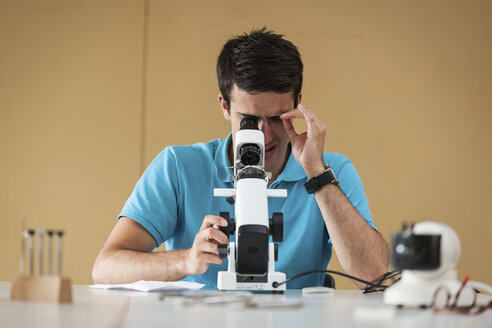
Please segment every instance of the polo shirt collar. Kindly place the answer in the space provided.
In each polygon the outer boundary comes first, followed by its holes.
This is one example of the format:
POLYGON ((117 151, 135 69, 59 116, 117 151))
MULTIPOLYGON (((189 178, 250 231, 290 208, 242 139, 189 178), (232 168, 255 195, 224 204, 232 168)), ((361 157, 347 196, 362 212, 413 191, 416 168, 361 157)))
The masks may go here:
MULTIPOLYGON (((221 140, 219 145, 216 151, 214 162, 216 169, 217 175, 220 180, 226 183, 232 181, 228 178, 233 174, 233 169, 228 167, 231 166, 228 156, 228 149, 229 145, 232 141, 232 133, 229 133, 228 137, 224 140, 221 140)), ((277 178, 276 182, 285 181, 298 181, 305 178, 306 174, 303 168, 296 160, 291 151, 286 164, 282 172, 277 178)))
POLYGON ((233 169, 228 167, 231 166, 228 155, 228 149, 229 145, 232 141, 232 133, 229 133, 228 137, 224 140, 221 140, 218 147, 216 151, 214 162, 216 169, 217 175, 220 180, 226 183, 232 181, 228 178, 233 174, 233 169))
MULTIPOLYGON (((289 181, 291 182, 298 181, 305 178, 306 174, 304 168, 298 163, 294 157, 293 153, 292 153, 289 148, 290 153, 289 157, 285 166, 283 170, 278 177, 276 181, 280 182, 283 181, 289 181)), ((289 143, 289 147, 290 149, 290 145, 289 143)))

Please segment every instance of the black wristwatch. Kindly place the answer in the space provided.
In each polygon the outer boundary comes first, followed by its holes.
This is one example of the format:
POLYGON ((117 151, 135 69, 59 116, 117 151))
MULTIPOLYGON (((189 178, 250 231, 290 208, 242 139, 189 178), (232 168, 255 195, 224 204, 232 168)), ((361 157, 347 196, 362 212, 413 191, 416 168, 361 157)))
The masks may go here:
POLYGON ((340 184, 334 173, 332 169, 328 164, 325 168, 325 172, 316 177, 314 177, 308 180, 304 185, 308 193, 311 194, 319 190, 324 186, 328 184, 332 184, 336 185, 340 184))

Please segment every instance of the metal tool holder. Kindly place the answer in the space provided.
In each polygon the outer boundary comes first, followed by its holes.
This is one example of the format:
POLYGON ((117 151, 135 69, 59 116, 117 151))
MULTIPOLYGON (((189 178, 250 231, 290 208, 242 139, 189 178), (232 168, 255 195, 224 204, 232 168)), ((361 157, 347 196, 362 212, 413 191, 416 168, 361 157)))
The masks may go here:
POLYGON ((58 230, 32 229, 23 229, 21 233, 21 242, 20 273, 15 275, 12 282, 11 297, 12 300, 62 303, 72 303, 71 279, 62 276, 62 239, 64 235, 64 231, 58 230), (53 261, 54 255, 56 255, 57 267, 57 274, 53 274, 53 261), (56 253, 53 247, 54 239, 56 239, 56 253), (47 270, 45 270, 45 261, 46 257, 48 262, 47 270), (35 270, 35 262, 37 262, 38 270, 35 270), (29 259, 26 261, 26 249, 29 259), (30 268, 26 271, 26 262, 30 268), (37 249, 35 250, 36 240, 37 238, 37 249), (44 255, 47 250, 47 256, 44 255))

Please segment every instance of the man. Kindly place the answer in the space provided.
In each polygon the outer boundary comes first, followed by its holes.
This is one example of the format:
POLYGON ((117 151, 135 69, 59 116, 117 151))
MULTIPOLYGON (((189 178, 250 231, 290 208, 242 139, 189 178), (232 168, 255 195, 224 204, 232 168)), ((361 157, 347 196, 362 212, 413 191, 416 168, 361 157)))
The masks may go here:
MULTIPOLYGON (((243 117, 255 117, 265 137, 265 169, 273 174, 268 187, 287 189, 289 196, 285 199, 269 199, 269 217, 274 212, 284 212, 284 240, 279 245, 279 257, 275 268, 289 277, 306 271, 325 269, 331 257, 331 245, 335 249, 345 272, 366 280, 371 280, 387 271, 388 254, 387 245, 376 230, 360 178, 350 160, 343 155, 323 152, 326 128, 309 109, 300 104, 302 97, 303 65, 297 48, 282 36, 263 29, 228 40, 218 57, 217 70, 220 92, 218 99, 224 117, 231 122, 232 133, 226 139, 186 146, 174 146, 165 148, 147 168, 121 212, 117 223, 97 258, 93 270, 93 278, 96 283, 118 283, 146 280, 176 281, 182 279, 203 283, 210 288, 216 288, 218 271, 228 270, 226 263, 219 259, 217 244, 228 244, 228 237, 217 228, 228 223, 216 214, 228 210, 234 218, 234 207, 221 198, 213 197, 213 188, 232 188, 234 183, 230 180, 235 134, 243 117), (328 183, 308 191, 304 185, 310 178, 332 176, 328 183), (307 132, 298 134, 291 123, 294 118, 304 119, 307 124, 307 132), (166 252, 151 252, 154 248, 166 241, 166 252), (338 186, 334 176, 338 177, 338 186)), ((323 284, 323 274, 305 276, 289 283, 287 288, 299 288, 323 284)), ((355 283, 362 289, 363 284, 355 283)))

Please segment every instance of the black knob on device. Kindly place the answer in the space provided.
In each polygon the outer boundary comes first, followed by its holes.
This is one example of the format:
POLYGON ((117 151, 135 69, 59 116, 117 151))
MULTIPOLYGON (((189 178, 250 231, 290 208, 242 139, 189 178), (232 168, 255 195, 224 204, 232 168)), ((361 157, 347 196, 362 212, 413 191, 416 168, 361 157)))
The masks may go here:
POLYGON ((218 247, 218 255, 221 260, 227 259, 228 255, 229 249, 227 244, 219 244, 218 247))
POLYGON ((230 218, 229 212, 220 212, 219 216, 220 216, 225 219, 228 223, 229 224, 225 227, 219 227, 220 232, 221 231, 229 237, 229 236, 234 234, 235 230, 235 223, 233 218, 230 218))
POLYGON ((278 212, 274 212, 272 216, 272 219, 269 220, 270 232, 271 233, 273 242, 282 242, 283 240, 283 214, 278 212))

